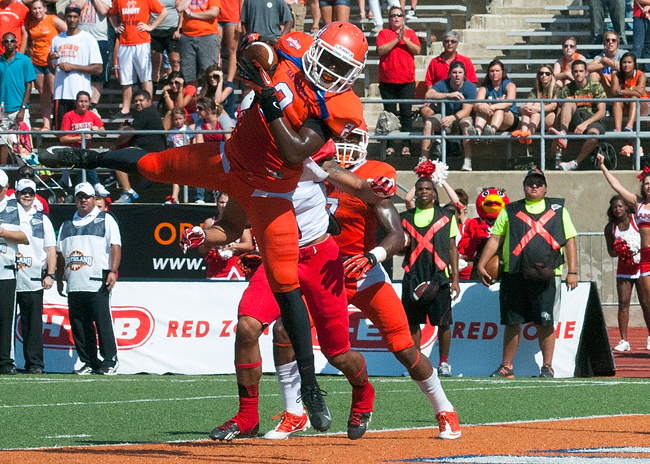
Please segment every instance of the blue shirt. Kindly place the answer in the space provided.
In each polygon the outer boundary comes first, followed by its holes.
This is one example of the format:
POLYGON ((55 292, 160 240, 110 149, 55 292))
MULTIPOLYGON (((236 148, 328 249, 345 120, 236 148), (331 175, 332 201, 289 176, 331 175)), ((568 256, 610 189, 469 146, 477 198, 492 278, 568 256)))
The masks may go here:
MULTIPOLYGON (((476 99, 477 95, 477 90, 474 84, 466 80, 458 91, 462 94, 465 99, 476 99)), ((451 93, 455 92, 450 85, 450 79, 446 79, 437 82, 433 87, 434 90, 439 93, 451 93)), ((446 116, 450 116, 461 110, 463 105, 463 100, 445 104, 446 116)))
POLYGON ((21 108, 26 88, 26 83, 36 81, 37 77, 31 59, 17 51, 15 57, 9 62, 5 59, 4 55, 0 55, 0 102, 4 102, 5 108, 5 112, 9 113, 17 111, 21 108))

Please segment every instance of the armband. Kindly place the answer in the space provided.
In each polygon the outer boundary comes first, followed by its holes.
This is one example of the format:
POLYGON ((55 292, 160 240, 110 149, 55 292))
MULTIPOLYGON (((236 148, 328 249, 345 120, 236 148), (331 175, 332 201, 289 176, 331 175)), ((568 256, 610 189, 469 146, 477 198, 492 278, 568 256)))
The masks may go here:
POLYGON ((260 96, 260 106, 263 112, 266 122, 270 124, 271 122, 275 120, 283 117, 283 113, 280 107, 277 97, 273 88, 269 87, 263 89, 260 96))
POLYGON ((376 247, 369 251, 376 257, 377 263, 381 263, 385 261, 387 257, 387 253, 385 249, 381 246, 376 247))

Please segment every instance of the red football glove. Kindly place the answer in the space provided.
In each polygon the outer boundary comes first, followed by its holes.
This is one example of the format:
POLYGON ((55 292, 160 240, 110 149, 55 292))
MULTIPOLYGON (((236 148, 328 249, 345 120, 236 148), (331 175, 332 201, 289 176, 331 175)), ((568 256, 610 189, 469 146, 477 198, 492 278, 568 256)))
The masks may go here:
POLYGON ((272 86, 272 79, 268 72, 262 68, 256 60, 250 61, 242 56, 236 65, 238 70, 237 75, 240 80, 250 85, 254 91, 259 93, 264 89, 272 86))
POLYGON ((319 151, 312 155, 311 157, 314 162, 322 166, 322 163, 326 161, 335 157, 336 155, 336 146, 333 140, 329 139, 319 150, 319 151))
POLYGON ((379 197, 384 198, 389 198, 395 195, 397 187, 394 179, 383 176, 376 176, 370 183, 370 187, 373 192, 379 197))
POLYGON ((344 262, 344 273, 347 278, 358 280, 370 269, 377 264, 377 258, 373 253, 369 252, 362 255, 361 254, 351 257, 344 262))
POLYGON ((483 239, 487 239, 491 236, 490 230, 490 226, 486 223, 482 223, 476 230, 474 235, 478 238, 483 239))
POLYGON ((205 233, 202 228, 198 226, 195 226, 190 229, 188 228, 184 230, 181 236, 180 241, 180 245, 184 253, 186 253, 188 249, 196 248, 205 242, 206 238, 205 233))

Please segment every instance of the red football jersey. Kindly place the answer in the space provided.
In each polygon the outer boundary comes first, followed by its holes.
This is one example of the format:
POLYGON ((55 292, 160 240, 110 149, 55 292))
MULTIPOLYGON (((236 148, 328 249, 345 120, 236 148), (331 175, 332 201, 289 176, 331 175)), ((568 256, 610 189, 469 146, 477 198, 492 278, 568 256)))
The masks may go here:
MULTIPOLYGON (((328 205, 330 209, 330 213, 334 215, 341 228, 341 233, 334 238, 344 256, 352 256, 370 251, 377 245, 375 235, 377 228, 377 220, 373 210, 361 200, 330 186, 328 188, 328 205)), ((396 170, 388 164, 380 161, 368 160, 352 171, 363 179, 371 180, 380 175, 396 180, 396 170)))

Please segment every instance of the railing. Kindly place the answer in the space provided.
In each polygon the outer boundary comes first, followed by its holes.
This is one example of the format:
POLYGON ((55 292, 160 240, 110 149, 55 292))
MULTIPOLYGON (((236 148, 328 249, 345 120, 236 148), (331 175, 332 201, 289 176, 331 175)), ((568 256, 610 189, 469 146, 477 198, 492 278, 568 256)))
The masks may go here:
MULTIPOLYGON (((609 132, 603 135, 585 134, 569 134, 560 136, 546 133, 544 104, 556 102, 563 103, 577 101, 577 99, 526 99, 498 100, 499 103, 513 103, 520 104, 530 102, 540 103, 541 109, 540 114, 541 118, 539 130, 529 138, 540 141, 540 156, 539 165, 542 170, 546 170, 546 141, 564 138, 571 140, 579 140, 596 139, 603 140, 635 138, 635 149, 633 163, 635 170, 640 169, 640 154, 641 139, 650 138, 650 132, 641 131, 641 116, 640 107, 642 102, 650 103, 650 99, 620 98, 593 99, 579 98, 579 102, 602 102, 606 104, 616 102, 632 103, 636 105, 637 113, 634 132, 609 132)), ((370 138, 382 141, 381 159, 384 161, 386 140, 399 140, 403 139, 414 140, 442 140, 442 161, 446 163, 446 140, 504 140, 503 135, 495 135, 491 136, 481 135, 472 136, 468 135, 449 135, 444 132, 428 136, 400 133, 393 135, 389 134, 385 135, 371 134, 370 138)), ((363 103, 368 104, 399 103, 414 105, 421 105, 425 103, 440 104, 442 118, 446 116, 446 110, 445 103, 458 103, 460 100, 386 100, 366 99, 363 103)), ((469 99, 461 101, 465 103, 483 103, 489 100, 469 99)), ((491 100, 492 104, 497 101, 491 100)))

